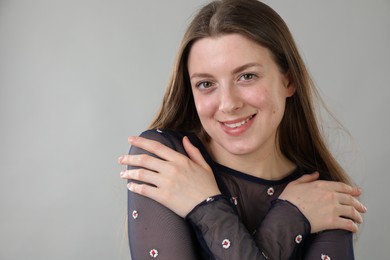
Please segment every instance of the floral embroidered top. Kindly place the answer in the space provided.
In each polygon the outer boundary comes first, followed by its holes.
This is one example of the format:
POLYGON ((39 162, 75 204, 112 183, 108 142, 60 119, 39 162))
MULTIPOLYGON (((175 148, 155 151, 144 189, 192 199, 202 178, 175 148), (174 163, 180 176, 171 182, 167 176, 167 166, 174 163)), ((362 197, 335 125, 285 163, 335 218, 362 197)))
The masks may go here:
MULTIPOLYGON (((128 231, 131 255, 133 260, 149 259, 153 258, 174 260, 207 259, 238 259, 242 260, 251 259, 340 259, 347 260, 354 259, 352 233, 341 230, 330 230, 310 235, 310 224, 303 214, 291 203, 277 199, 288 183, 309 172, 298 168, 283 180, 271 181, 257 178, 224 166, 213 161, 200 141, 194 134, 186 133, 192 143, 198 148, 213 170, 214 174, 222 195, 215 196, 207 199, 198 205, 183 219, 157 202, 128 191, 128 231)), ((146 138, 156 140, 181 153, 186 154, 182 145, 182 139, 185 133, 169 131, 153 130, 147 130, 140 135, 146 138)), ((136 147, 131 147, 130 154, 148 153, 136 147)))

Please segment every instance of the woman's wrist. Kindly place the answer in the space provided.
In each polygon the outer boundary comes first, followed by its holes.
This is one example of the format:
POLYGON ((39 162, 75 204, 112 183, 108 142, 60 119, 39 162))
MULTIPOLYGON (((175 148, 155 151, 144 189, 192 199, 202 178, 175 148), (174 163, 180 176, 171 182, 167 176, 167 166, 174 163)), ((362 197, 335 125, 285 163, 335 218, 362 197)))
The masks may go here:
POLYGON ((194 207, 193 208, 186 216, 185 219, 186 219, 194 212, 199 208, 208 204, 213 203, 220 200, 225 199, 229 200, 230 199, 226 196, 222 194, 215 194, 217 195, 210 196, 203 200, 194 207))

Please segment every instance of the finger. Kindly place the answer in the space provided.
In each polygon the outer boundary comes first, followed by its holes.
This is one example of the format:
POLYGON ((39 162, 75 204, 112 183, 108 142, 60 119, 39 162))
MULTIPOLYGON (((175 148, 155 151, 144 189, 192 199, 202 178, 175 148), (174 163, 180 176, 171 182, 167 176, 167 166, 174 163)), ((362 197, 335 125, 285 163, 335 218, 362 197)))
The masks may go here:
POLYGON ((140 167, 148 169, 157 172, 162 172, 165 166, 164 160, 157 158, 147 154, 137 154, 135 155, 127 155, 123 156, 122 163, 124 165, 126 165, 136 167, 140 167))
POLYGON ((356 187, 351 187, 353 188, 353 192, 352 190, 351 195, 355 197, 359 197, 362 193, 362 190, 358 187, 354 186, 356 187))
POLYGON ((190 141, 186 135, 183 139, 183 144, 184 148, 190 159, 196 163, 204 168, 210 168, 209 166, 200 152, 198 148, 193 145, 190 141))
POLYGON ((339 193, 338 195, 338 199, 340 204, 354 207, 357 211, 361 213, 365 213, 367 210, 367 209, 359 200, 352 196, 348 194, 339 193))
POLYGON ((293 182, 300 183, 306 183, 314 181, 318 179, 319 177, 319 173, 317 172, 315 172, 311 174, 305 174, 293 182))
POLYGON ((340 205, 338 208, 339 216, 349 219, 353 220, 355 222, 360 224, 363 223, 363 219, 360 213, 352 206, 340 205))
POLYGON ((118 164, 121 164, 122 166, 122 163, 124 156, 120 156, 118 159, 118 164))
POLYGON ((158 188, 151 186, 147 184, 139 184, 132 182, 131 182, 127 184, 128 189, 133 192, 138 194, 152 199, 156 201, 162 203, 160 202, 160 198, 158 195, 158 188))
POLYGON ((335 221, 334 222, 334 227, 331 228, 334 229, 341 229, 349 231, 354 233, 358 232, 359 228, 358 229, 358 224, 356 223, 352 220, 347 218, 340 217, 335 221))
POLYGON ((345 183, 332 181, 325 181, 330 187, 333 190, 340 193, 353 194, 356 190, 351 186, 345 183))
POLYGON ((138 168, 140 169, 126 170, 122 171, 120 174, 121 178, 124 179, 134 180, 150 184, 157 186, 160 186, 161 180, 162 180, 161 175, 155 172, 147 170, 148 169, 138 168))
POLYGON ((182 156, 181 154, 170 148, 161 143, 160 142, 137 136, 130 136, 128 139, 129 143, 132 145, 147 151, 163 159, 170 161, 174 161, 177 157, 178 156, 182 156))

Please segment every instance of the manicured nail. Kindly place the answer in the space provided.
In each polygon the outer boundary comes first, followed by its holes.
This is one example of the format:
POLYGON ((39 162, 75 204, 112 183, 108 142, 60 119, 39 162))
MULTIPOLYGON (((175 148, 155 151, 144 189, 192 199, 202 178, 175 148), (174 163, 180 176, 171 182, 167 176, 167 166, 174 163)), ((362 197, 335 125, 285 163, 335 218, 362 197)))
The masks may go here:
POLYGON ((133 183, 129 183, 128 182, 127 187, 130 191, 134 191, 134 187, 133 183))
POLYGON ((123 159, 125 158, 122 156, 121 155, 118 159, 118 163, 121 164, 123 159))
POLYGON ((132 144, 135 138, 133 136, 129 136, 131 137, 128 137, 128 141, 131 145, 132 144))

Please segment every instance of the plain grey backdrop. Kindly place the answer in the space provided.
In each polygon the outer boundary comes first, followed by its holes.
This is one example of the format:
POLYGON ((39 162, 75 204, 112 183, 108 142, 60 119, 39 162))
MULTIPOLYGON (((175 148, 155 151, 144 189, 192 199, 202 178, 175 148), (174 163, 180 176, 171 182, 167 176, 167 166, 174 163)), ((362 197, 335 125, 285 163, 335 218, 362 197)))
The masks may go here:
MULTIPOLYGON (((0 0, 0 260, 99 259, 130 259, 124 226, 126 211, 126 183, 119 178, 120 166, 116 164, 118 156, 128 151, 127 136, 136 134, 145 129, 158 108, 182 34, 197 8, 207 1, 164 0, 139 1, 127 0, 0 0)), ((314 79, 330 109, 351 133, 353 138, 353 143, 341 136, 332 143, 336 154, 357 184, 363 188, 364 194, 361 199, 369 209, 356 240, 356 259, 387 259, 390 242, 390 213, 388 195, 390 179, 387 164, 389 159, 390 107, 389 65, 390 57, 390 0, 346 0, 340 1, 292 0, 287 1, 267 1, 288 23, 314 79)), ((335 128, 329 128, 331 140, 335 128)))

